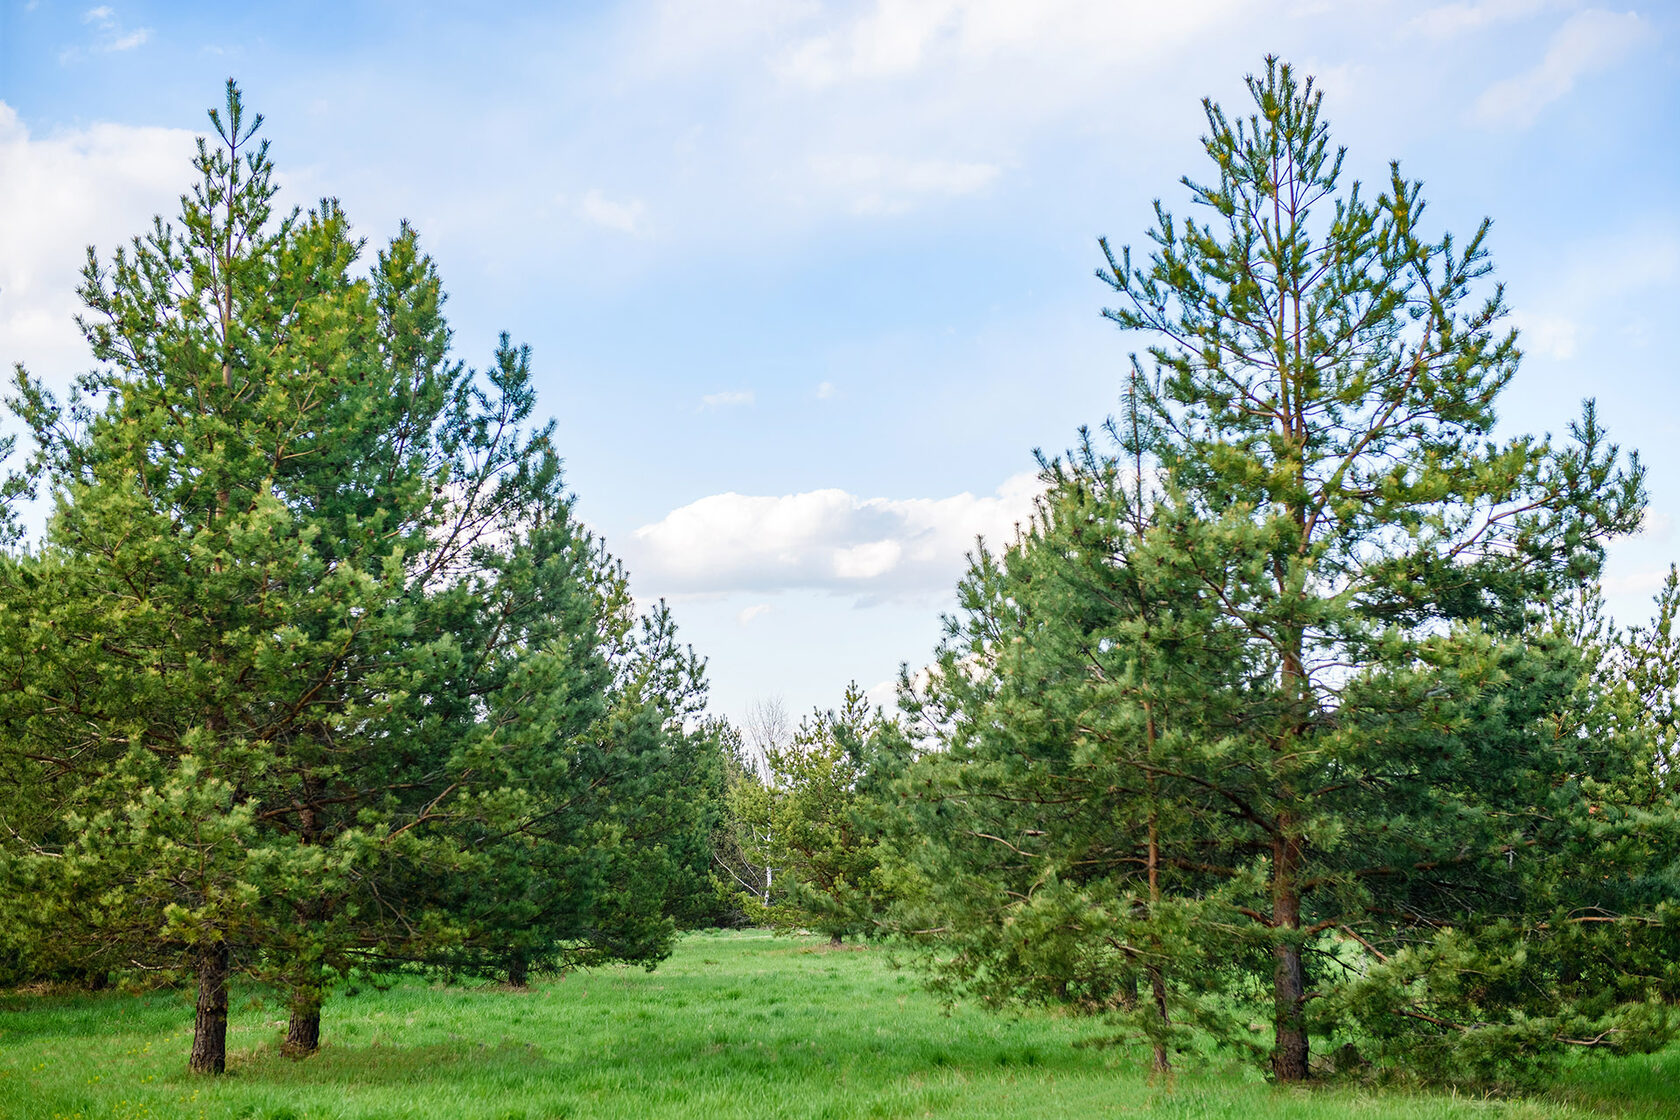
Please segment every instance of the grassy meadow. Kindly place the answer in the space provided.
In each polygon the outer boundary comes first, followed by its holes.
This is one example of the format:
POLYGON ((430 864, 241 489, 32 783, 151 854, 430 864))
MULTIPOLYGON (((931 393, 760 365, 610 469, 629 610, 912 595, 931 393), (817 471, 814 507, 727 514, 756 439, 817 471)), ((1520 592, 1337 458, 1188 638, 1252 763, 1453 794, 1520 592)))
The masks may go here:
POLYGON ((217 1080, 186 1075, 192 1006, 183 993, 12 995, 0 998, 0 1117, 15 1120, 173 1117, 254 1120, 649 1118, 1125 1117, 1230 1118, 1558 1118, 1607 1115, 1680 1118, 1680 1053, 1581 1064, 1551 1096, 1508 1100, 1408 1094, 1357 1088, 1275 1089, 1246 1067, 1216 1067, 1181 1073, 1169 1084, 1151 1084, 1142 1050, 1079 1044, 1103 1036, 1102 1024, 1048 1014, 996 1014, 963 1005, 949 1014, 880 950, 831 950, 819 942, 748 933, 690 935, 657 971, 607 970, 539 980, 527 991, 407 982, 385 991, 338 992, 325 1009, 323 1051, 302 1063, 280 1056, 284 1009, 274 998, 240 992, 233 1001, 228 1075, 217 1080))

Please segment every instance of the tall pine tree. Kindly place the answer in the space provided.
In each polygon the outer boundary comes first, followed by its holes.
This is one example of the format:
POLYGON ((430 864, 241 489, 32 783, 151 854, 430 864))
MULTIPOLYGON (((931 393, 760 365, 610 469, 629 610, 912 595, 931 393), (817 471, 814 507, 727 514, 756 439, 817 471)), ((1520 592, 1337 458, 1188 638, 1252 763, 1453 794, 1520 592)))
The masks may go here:
MULTIPOLYGON (((1635 528, 1643 505, 1642 470, 1605 441, 1590 404, 1566 440, 1494 437, 1495 406, 1521 359, 1486 253, 1486 222, 1466 241, 1424 234, 1421 188, 1394 169, 1375 198, 1344 180, 1313 86, 1273 59, 1248 84, 1255 112, 1240 120, 1207 103, 1209 181, 1183 180, 1199 216, 1181 221, 1158 203, 1147 259, 1104 248, 1113 322, 1149 342, 1131 380, 1132 414, 1117 430, 1130 455, 1078 454, 1050 471, 1051 492, 1034 533, 999 558, 979 558, 937 674, 906 702, 951 749, 928 756, 918 777, 929 829, 919 862, 933 900, 963 884, 968 895, 915 920, 967 983, 1009 983, 1126 1003, 1133 968, 1155 983, 1155 1008, 1140 1024, 1162 1044, 1175 1000, 1188 1015, 1220 1017, 1195 991, 1221 990, 1234 1008, 1264 980, 1273 1025, 1270 1068, 1284 1082, 1309 1076, 1309 1037, 1349 1026, 1348 989, 1382 977, 1394 1029, 1444 1038, 1444 1050, 1466 1055, 1530 1011, 1496 985, 1446 1015, 1430 1010, 1430 982, 1392 967, 1420 942, 1438 945, 1436 987, 1493 959, 1500 950, 1466 932, 1547 928, 1537 868, 1592 780, 1612 781, 1643 748, 1631 737, 1603 744, 1559 732, 1588 670, 1568 636, 1545 624, 1546 605, 1594 578, 1606 538, 1635 528)), ((1653 1046, 1667 1030, 1646 1012, 1651 983, 1601 1004, 1567 996, 1557 999, 1521 1043, 1532 1052, 1578 1042, 1653 1046)))

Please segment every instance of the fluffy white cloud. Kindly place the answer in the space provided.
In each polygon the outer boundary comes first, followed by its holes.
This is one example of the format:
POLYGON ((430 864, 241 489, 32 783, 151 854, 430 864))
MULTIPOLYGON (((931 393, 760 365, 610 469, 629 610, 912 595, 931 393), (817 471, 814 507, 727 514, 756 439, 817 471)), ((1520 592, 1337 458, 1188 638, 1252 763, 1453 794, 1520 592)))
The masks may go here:
POLYGON ((1562 361, 1575 357, 1580 330, 1578 324, 1572 319, 1564 316, 1524 312, 1516 312, 1511 316, 1512 324, 1519 329, 1521 346, 1527 352, 1562 361))
POLYGON ((749 406, 755 402, 755 395, 753 391, 747 390, 740 391, 725 391, 704 395, 702 399, 702 407, 710 409, 749 406))
POLYGON ((1622 58, 1648 34, 1648 26, 1635 12, 1615 13, 1595 8, 1578 12, 1563 23, 1552 36, 1543 59, 1531 69, 1490 86, 1477 101, 1473 114, 1482 124, 1524 127, 1534 122, 1543 108, 1569 93, 1581 76, 1606 68, 1622 58))
POLYGON ((104 255, 149 225, 152 214, 172 212, 190 171, 193 136, 189 131, 101 124, 34 138, 11 107, 0 102, 0 266, 0 364, 23 360, 38 375, 61 382, 87 364, 85 347, 73 320, 81 305, 75 294, 86 247, 92 242, 104 255))
POLYGON ((869 601, 950 590, 964 568, 965 556, 980 535, 993 544, 1005 543, 1028 517, 1040 485, 1034 472, 1011 477, 992 495, 963 494, 941 499, 862 498, 836 488, 782 496, 757 496, 727 493, 701 498, 634 532, 624 553, 643 593, 666 595, 811 589, 854 594, 869 601))
POLYGON ((590 189, 577 205, 577 213, 589 222, 607 229, 630 234, 643 234, 647 232, 645 221, 645 206, 640 200, 616 201, 607 198, 599 189, 590 189))

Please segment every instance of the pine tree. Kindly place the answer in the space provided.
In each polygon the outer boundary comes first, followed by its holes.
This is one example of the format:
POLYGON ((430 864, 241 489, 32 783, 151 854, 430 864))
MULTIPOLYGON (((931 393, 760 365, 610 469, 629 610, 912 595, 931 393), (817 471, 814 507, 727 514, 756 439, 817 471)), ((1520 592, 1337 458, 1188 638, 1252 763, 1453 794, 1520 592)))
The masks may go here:
POLYGON ((883 807, 881 803, 901 760, 896 729, 854 684, 849 685, 839 709, 812 711, 786 744, 772 745, 766 754, 766 781, 738 785, 732 811, 743 821, 762 822, 762 829, 744 830, 747 861, 776 869, 776 878, 765 899, 747 891, 738 896, 749 918, 782 931, 811 928, 827 935, 836 946, 847 936, 872 934, 885 901, 879 872, 883 807))
POLYGON ((478 374, 452 358, 438 273, 406 226, 360 278, 353 272, 362 248, 335 202, 277 216, 272 162, 232 82, 176 225, 161 221, 105 266, 91 251, 84 274, 85 330, 99 366, 64 407, 21 370, 12 404, 37 441, 34 467, 50 485, 55 507, 42 545, 0 564, 5 696, 0 699, 0 763, 41 805, 0 844, 4 873, 78 954, 196 976, 199 996, 191 1069, 219 1073, 224 1066, 228 978, 241 971, 289 991, 288 1050, 302 1055, 318 1045, 323 985, 346 969, 456 960, 464 946, 503 945, 521 914, 493 859, 521 841, 542 851, 595 852, 585 870, 545 886, 540 907, 592 916, 553 935, 620 956, 657 957, 667 937, 657 859, 639 860, 632 845, 656 840, 617 824, 663 776, 665 711, 642 719, 651 747, 622 732, 613 712, 660 702, 614 684, 633 622, 620 570, 572 516, 549 426, 535 428, 529 352, 503 338, 492 366, 478 374), (627 766, 642 786, 617 787, 627 766))
POLYGON ((944 990, 972 990, 988 1000, 1065 1003, 1116 1018, 1149 1040, 1160 1073, 1193 1025, 1245 1046, 1249 1035, 1227 1000, 1207 997, 1226 962, 1245 951, 1208 895, 1222 885, 1208 871, 1230 840, 1223 809, 1201 784, 1174 770, 1207 734, 1219 700, 1239 684, 1240 650, 1181 573, 1140 561, 1158 506, 1142 464, 1148 426, 1133 383, 1123 421, 1107 426, 1126 456, 1100 455, 1087 432, 1067 459, 1041 463, 1045 491, 1027 528, 1001 555, 982 546, 958 592, 963 615, 953 620, 927 685, 902 688, 901 706, 940 746, 917 765, 896 850, 911 855, 898 921, 921 941, 944 990))
MULTIPOLYGON (((1521 887, 1555 820, 1534 811, 1625 768, 1631 740, 1594 752, 1557 733, 1585 673, 1573 643, 1542 624, 1545 605, 1590 581, 1602 561, 1602 541, 1636 527, 1643 506, 1642 469, 1605 440, 1590 404, 1562 444, 1526 436, 1494 443, 1495 406, 1520 358, 1515 332, 1502 330, 1502 290, 1487 284, 1486 222, 1464 244, 1423 229, 1420 186, 1394 168, 1375 199, 1344 182, 1316 91, 1274 59, 1247 85, 1256 109, 1245 121, 1207 103, 1204 141, 1215 178, 1183 181, 1203 220, 1179 220, 1158 203, 1147 261, 1109 250, 1100 274, 1120 304, 1105 314, 1150 342, 1129 383, 1135 422, 1115 426, 1132 453, 1133 499, 1106 498, 1128 457, 1076 453, 1066 472, 1054 469, 1037 531, 998 560, 982 554, 965 585, 963 617, 924 693, 902 701, 950 748, 924 761, 919 785, 930 812, 951 817, 918 856, 922 881, 969 893, 955 913, 994 917, 973 931, 931 915, 921 925, 960 947, 955 963, 973 977, 1104 999, 1127 980, 1129 961, 1159 961, 1168 997, 1140 1024, 1160 1045, 1177 975, 1181 1005, 1194 1016, 1211 1009, 1181 993, 1213 987, 1238 1009, 1265 978, 1274 1030, 1270 1066, 1282 1082, 1309 1076, 1309 1034, 1333 1035, 1350 1023, 1343 1000, 1355 977, 1378 977, 1406 946, 1468 944, 1455 930, 1536 929, 1536 899, 1521 887), (1018 931, 1026 913, 1058 935, 1041 943, 1018 931), (976 843, 975 814, 1013 831, 976 843)), ((1390 1018, 1412 1032, 1446 1032, 1453 1049, 1497 1044, 1478 1028, 1515 1008, 1469 1021, 1434 1015, 1414 1004, 1417 990, 1392 973, 1390 1018)), ((1653 1045, 1667 1034, 1621 1014, 1626 1004, 1583 1010, 1621 1045, 1653 1045)), ((1576 1038, 1579 1022, 1555 1015, 1526 1040, 1553 1050, 1576 1038)))

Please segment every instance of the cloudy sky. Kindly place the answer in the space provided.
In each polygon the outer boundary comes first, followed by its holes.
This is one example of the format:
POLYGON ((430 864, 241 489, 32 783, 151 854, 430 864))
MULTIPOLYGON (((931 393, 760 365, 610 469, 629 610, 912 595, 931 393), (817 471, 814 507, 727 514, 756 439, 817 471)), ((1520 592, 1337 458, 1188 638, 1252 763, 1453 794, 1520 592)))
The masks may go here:
POLYGON ((1096 237, 1141 241, 1152 198, 1180 201, 1179 175, 1202 175, 1200 98, 1241 105, 1243 76, 1274 51, 1319 77, 1332 127, 1358 177, 1380 179, 1390 158, 1423 181, 1437 229, 1465 230, 1492 215, 1492 251, 1530 355, 1502 411, 1508 430, 1561 430, 1589 394, 1617 439, 1642 450, 1651 468, 1652 512, 1644 533, 1615 547, 1609 587, 1619 617, 1637 619, 1680 542, 1680 3, 1532 0, 894 0, 704 0, 483 6, 364 0, 261 4, 0 0, 0 355, 60 385, 87 363, 73 322, 75 270, 88 243, 109 252, 188 186, 190 141, 231 75, 261 112, 290 202, 334 195, 375 242, 411 218, 442 266, 460 353, 482 363, 502 328, 534 347, 543 407, 556 417, 581 513, 629 563, 638 595, 671 598, 685 633, 710 660, 716 706, 732 715, 776 695, 794 710, 835 703, 849 678, 872 688, 927 656, 974 536, 1004 537, 1031 504, 1033 448, 1058 449, 1113 410, 1130 341, 1102 321, 1096 237))

